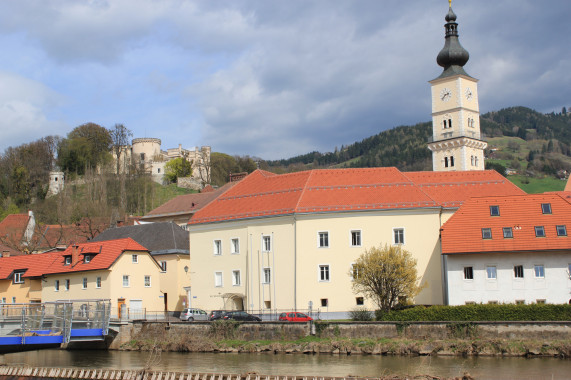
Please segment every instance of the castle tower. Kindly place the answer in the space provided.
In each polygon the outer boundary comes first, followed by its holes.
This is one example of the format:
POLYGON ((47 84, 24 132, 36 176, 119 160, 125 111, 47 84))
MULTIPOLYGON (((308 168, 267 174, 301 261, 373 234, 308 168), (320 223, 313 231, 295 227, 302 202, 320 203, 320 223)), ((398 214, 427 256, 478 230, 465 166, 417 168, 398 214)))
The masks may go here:
POLYGON ((470 76, 465 72, 463 67, 469 59, 469 53, 459 44, 457 18, 450 5, 449 11, 445 18, 445 44, 437 57, 437 62, 444 70, 440 76, 429 82, 431 86, 433 135, 427 147, 432 151, 433 171, 484 170, 484 149, 488 146, 481 136, 477 85, 478 80, 470 76))
POLYGON ((47 196, 50 196, 55 195, 62 191, 64 187, 64 173, 59 171, 52 171, 49 173, 50 179, 48 189, 47 196))

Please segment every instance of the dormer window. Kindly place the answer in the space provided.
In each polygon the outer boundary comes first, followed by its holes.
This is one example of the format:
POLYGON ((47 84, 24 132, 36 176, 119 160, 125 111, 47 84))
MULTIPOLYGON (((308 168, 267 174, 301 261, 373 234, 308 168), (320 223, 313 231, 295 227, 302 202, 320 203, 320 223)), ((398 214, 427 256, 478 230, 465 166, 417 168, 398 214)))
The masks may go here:
POLYGON ((92 256, 90 255, 85 255, 84 258, 84 263, 88 263, 92 260, 92 256))
POLYGON ((24 283, 24 281, 23 277, 24 271, 15 271, 13 277, 13 283, 15 284, 19 284, 24 283))
POLYGON ((545 214, 552 214, 551 204, 549 203, 544 203, 542 204, 541 205, 542 213, 545 214))
POLYGON ((494 205, 490 206, 490 215, 493 216, 500 216, 500 212, 499 207, 498 205, 494 205))
POLYGON ((70 256, 64 256, 64 265, 71 265, 72 261, 72 257, 70 256))

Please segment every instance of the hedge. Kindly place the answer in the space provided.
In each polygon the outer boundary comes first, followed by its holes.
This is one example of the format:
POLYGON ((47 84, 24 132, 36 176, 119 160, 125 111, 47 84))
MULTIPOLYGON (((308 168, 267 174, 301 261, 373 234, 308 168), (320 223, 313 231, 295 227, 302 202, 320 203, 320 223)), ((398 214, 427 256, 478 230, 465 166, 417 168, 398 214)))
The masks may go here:
POLYGON ((376 319, 380 321, 571 321, 571 305, 567 304, 532 304, 526 305, 504 304, 474 304, 472 305, 450 306, 418 306, 401 310, 394 310, 387 313, 376 312, 376 319))

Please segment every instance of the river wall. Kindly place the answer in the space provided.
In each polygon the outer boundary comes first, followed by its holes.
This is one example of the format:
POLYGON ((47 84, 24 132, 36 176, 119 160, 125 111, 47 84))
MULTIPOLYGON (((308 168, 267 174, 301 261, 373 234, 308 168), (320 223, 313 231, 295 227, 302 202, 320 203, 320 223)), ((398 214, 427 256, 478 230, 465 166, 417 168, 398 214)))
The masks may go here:
POLYGON ((375 339, 390 338, 388 339, 401 338, 417 340, 473 339, 539 340, 566 340, 571 341, 571 322, 329 322, 299 323, 277 322, 247 323, 222 323, 200 322, 185 323, 171 322, 153 322, 135 321, 135 322, 109 326, 118 333, 110 344, 110 349, 121 349, 132 340, 142 340, 161 335, 163 339, 186 336, 211 340, 231 339, 245 341, 295 341, 310 336, 316 336, 322 338, 375 339))

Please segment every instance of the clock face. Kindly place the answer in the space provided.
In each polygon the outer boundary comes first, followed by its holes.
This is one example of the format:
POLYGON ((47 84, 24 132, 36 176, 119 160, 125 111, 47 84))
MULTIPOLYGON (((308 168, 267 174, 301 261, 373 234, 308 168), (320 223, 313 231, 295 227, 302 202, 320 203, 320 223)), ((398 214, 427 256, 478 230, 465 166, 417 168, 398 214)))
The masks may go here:
POLYGON ((471 100, 473 96, 472 90, 468 87, 469 88, 466 88, 465 92, 465 96, 467 100, 471 100))
POLYGON ((443 88, 440 94, 440 99, 443 101, 449 101, 451 98, 452 97, 452 93, 450 89, 446 88, 443 88))

